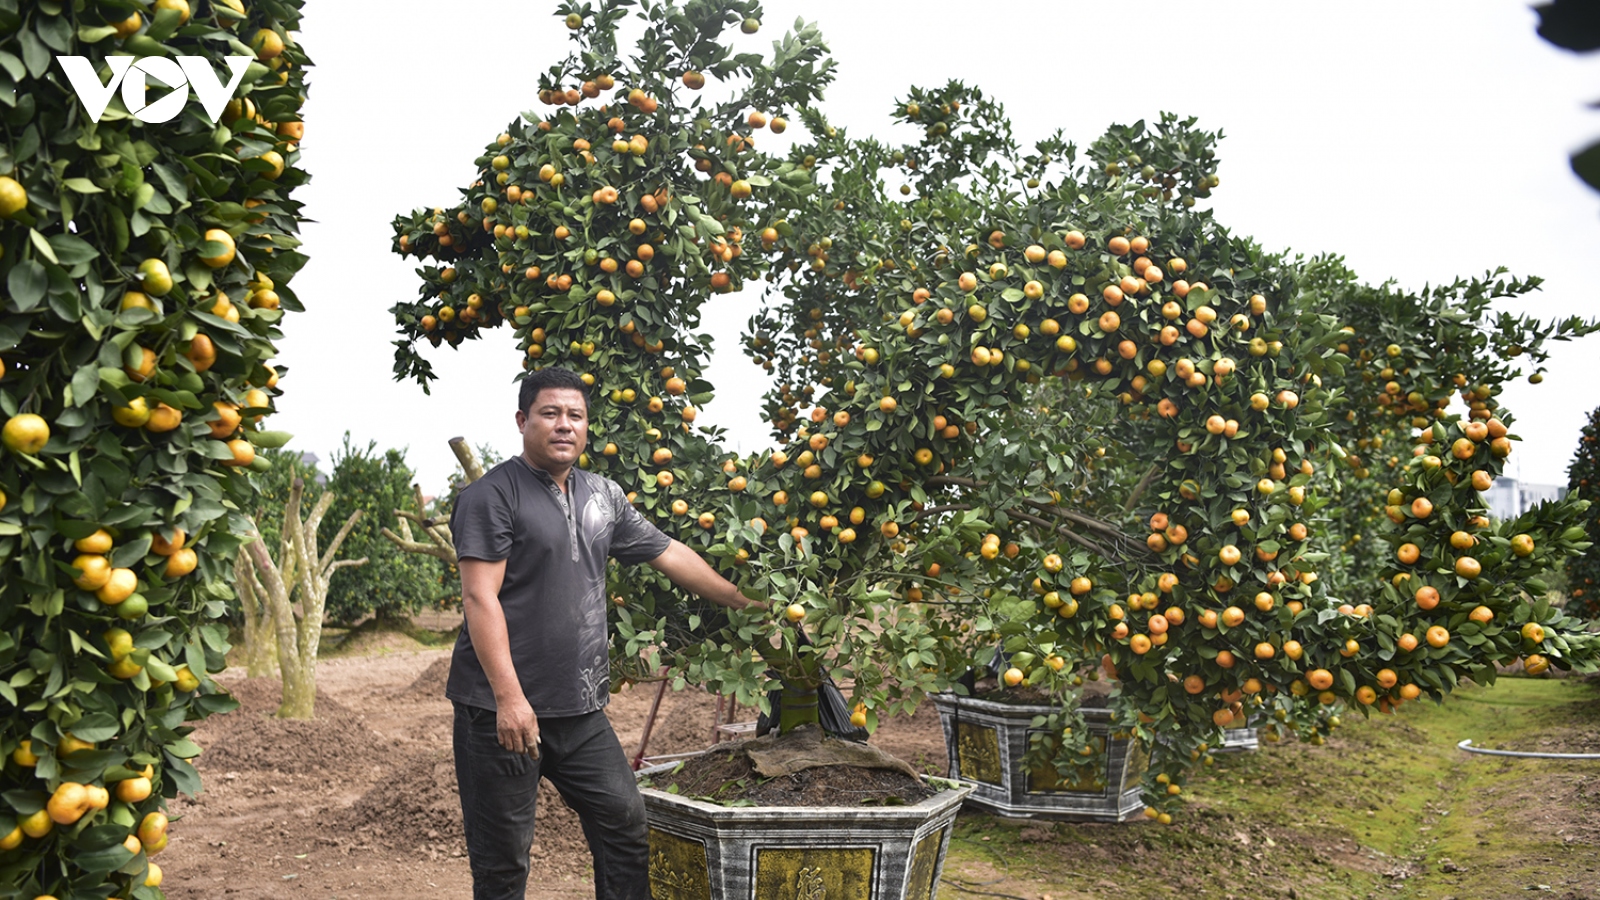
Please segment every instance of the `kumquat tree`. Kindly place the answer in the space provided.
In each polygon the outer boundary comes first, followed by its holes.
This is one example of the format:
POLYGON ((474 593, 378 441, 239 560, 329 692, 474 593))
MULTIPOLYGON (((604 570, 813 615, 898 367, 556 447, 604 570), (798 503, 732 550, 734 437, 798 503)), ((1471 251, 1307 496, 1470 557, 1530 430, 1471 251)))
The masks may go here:
POLYGON ((152 858, 167 845, 167 800, 201 790, 190 723, 236 705, 208 675, 223 668, 228 629, 221 622, 253 492, 255 448, 282 445, 288 435, 261 430, 280 374, 270 366, 282 314, 301 307, 287 283, 304 261, 297 248, 298 207, 289 194, 308 177, 296 165, 306 57, 288 36, 299 24, 298 0, 0 3, 0 238, 4 299, 0 314, 0 690, 0 897, 161 897, 162 872, 152 858), (252 58, 227 106, 208 111, 182 91, 185 107, 160 125, 138 121, 117 95, 97 122, 88 116, 57 57, 85 56, 104 85, 122 58, 171 56, 252 58))
MULTIPOLYGON (((576 50, 541 81, 549 113, 525 113, 488 146, 461 203, 397 216, 393 248, 421 261, 418 299, 398 304, 397 378, 432 379, 417 343, 456 345, 508 324, 528 368, 570 366, 594 387, 590 450, 579 463, 621 483, 644 514, 774 603, 772 615, 712 615, 648 570, 614 575, 616 678, 694 680, 754 703, 773 670, 790 695, 816 691, 825 667, 852 686, 856 722, 872 727, 1002 652, 1005 683, 1051 690, 1063 709, 1034 750, 1066 773, 1095 752, 1073 723, 1075 688, 1102 671, 1117 681, 1112 702, 1124 732, 1163 747, 1146 779, 1153 816, 1177 800, 1184 774, 1222 727, 1269 715, 1311 733, 1337 703, 1371 711, 1448 693, 1461 677, 1491 681, 1497 662, 1593 669, 1600 639, 1539 597, 1539 575, 1584 545, 1579 501, 1545 505, 1512 522, 1491 523, 1481 496, 1511 450, 1510 417, 1494 401, 1517 352, 1542 361, 1544 342, 1588 334, 1593 323, 1545 324, 1488 312, 1491 299, 1525 293, 1533 282, 1476 280, 1411 295, 1363 286, 1335 260, 1286 259, 1224 229, 1203 203, 1219 185, 1214 135, 1176 117, 1113 128, 1083 151, 1057 137, 1020 150, 999 105, 960 83, 909 92, 894 116, 925 131, 921 142, 898 148, 832 127, 817 105, 832 68, 815 27, 799 24, 764 56, 734 51, 724 30, 757 31, 762 10, 751 0, 637 5, 645 32, 632 56, 619 55, 614 33, 633 3, 560 6, 576 50), (741 457, 718 447, 720 432, 692 425, 712 390, 701 376, 710 341, 693 333, 707 295, 755 285, 771 285, 749 321, 744 352, 775 379, 765 405, 777 449, 741 457), (807 137, 782 159, 757 149, 761 129, 785 130, 793 117, 807 137), (1458 391, 1471 400, 1464 416, 1449 407, 1458 391)), ((784 731, 815 715, 815 707, 783 705, 784 731)))

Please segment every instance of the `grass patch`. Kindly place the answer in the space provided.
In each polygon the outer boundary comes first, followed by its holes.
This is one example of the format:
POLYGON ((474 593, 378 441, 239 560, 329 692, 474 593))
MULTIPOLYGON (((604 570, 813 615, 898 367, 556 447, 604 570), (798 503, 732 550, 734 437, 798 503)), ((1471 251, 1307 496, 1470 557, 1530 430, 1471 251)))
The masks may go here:
POLYGON ((1600 752, 1600 687, 1577 679, 1505 678, 1492 688, 1466 687, 1442 705, 1410 703, 1398 715, 1364 718, 1353 712, 1325 746, 1266 744, 1256 753, 1220 756, 1184 787, 1188 802, 1173 827, 1161 827, 1143 820, 1123 825, 1005 824, 990 816, 965 814, 959 822, 945 871, 947 896, 982 896, 982 891, 1026 898, 1139 897, 1462 898, 1523 896, 1531 892, 1574 900, 1600 899, 1600 762, 1491 758, 1457 750, 1464 737, 1485 748, 1600 752))
POLYGON ((323 629, 323 642, 318 656, 330 658, 416 651, 449 647, 456 641, 459 626, 442 630, 434 630, 423 627, 411 620, 389 620, 376 618, 367 620, 350 629, 338 629, 331 626, 323 629), (329 639, 335 637, 337 641, 330 644, 329 639))

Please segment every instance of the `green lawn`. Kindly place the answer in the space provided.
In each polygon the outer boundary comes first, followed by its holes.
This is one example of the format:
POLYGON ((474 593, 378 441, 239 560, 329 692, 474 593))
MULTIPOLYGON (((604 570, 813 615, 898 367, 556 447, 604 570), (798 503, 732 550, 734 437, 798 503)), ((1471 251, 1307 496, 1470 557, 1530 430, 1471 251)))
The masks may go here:
POLYGON ((1345 715, 1345 724, 1324 747, 1266 743, 1258 753, 1223 756, 1185 787, 1188 804, 1171 827, 1145 822, 1122 825, 1009 824, 984 815, 964 815, 958 824, 941 890, 944 898, 999 896, 1028 898, 1135 897, 1459 898, 1551 896, 1571 900, 1600 899, 1600 762, 1511 759, 1469 754, 1455 748, 1464 737, 1491 748, 1600 753, 1600 686, 1577 679, 1505 678, 1492 688, 1466 687, 1441 706, 1412 702, 1396 716, 1345 715))

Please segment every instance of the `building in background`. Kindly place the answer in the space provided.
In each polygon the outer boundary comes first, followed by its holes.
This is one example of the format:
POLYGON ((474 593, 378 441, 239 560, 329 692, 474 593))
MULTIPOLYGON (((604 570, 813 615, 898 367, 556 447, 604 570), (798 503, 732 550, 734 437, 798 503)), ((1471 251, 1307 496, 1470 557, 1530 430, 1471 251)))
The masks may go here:
POLYGON ((1566 495, 1568 489, 1564 486, 1527 483, 1511 477, 1500 477, 1494 481, 1489 491, 1485 492, 1492 517, 1500 519, 1516 518, 1541 502, 1558 500, 1566 495))
POLYGON ((328 479, 327 475, 317 468, 320 460, 317 454, 308 451, 299 453, 302 463, 316 471, 314 482, 320 486, 326 487, 328 479))

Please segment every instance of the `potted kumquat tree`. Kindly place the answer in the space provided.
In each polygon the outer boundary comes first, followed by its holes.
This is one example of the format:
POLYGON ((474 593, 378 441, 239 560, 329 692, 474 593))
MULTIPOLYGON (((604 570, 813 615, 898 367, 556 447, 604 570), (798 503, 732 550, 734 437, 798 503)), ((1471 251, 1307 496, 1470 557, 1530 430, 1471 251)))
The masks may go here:
MULTIPOLYGON (((1214 136, 1177 117, 1113 128, 1083 151, 1058 137, 1018 149, 1000 106, 960 83, 911 91, 894 114, 925 134, 905 148, 844 134, 817 107, 833 67, 815 27, 799 24, 760 55, 729 30, 758 31, 761 7, 748 0, 640 8, 644 36, 626 56, 615 45, 625 3, 560 6, 576 48, 540 82, 549 113, 525 113, 487 146, 460 203, 397 216, 393 249, 421 261, 419 296, 397 305, 397 378, 433 379, 418 343, 457 346, 507 325, 529 370, 556 364, 577 370, 596 394, 585 466, 622 484, 640 511, 740 582, 774 599, 772 615, 720 614, 686 599, 650 570, 615 574, 614 678, 703 684, 750 704, 781 683, 780 733, 814 736, 816 693, 829 673, 849 688, 854 721, 867 728, 955 685, 971 665, 1008 653, 1004 682, 1050 692, 1053 713, 1029 724, 1027 769, 1073 785, 1106 759, 1073 698, 1085 681, 1110 676, 1103 729, 1152 759, 1139 787, 1152 815, 1169 820, 1185 773, 1232 726, 1255 714, 1316 731, 1334 703, 1381 709, 1493 674, 1493 664, 1533 652, 1569 668, 1593 668, 1598 640, 1561 611, 1520 599, 1544 569, 1584 546, 1577 502, 1550 505, 1499 527, 1482 518, 1481 482, 1500 472, 1511 438, 1493 398, 1503 370, 1474 363, 1491 346, 1542 358, 1542 342, 1581 335, 1594 326, 1456 314, 1456 307, 1526 290, 1528 282, 1472 281, 1430 292, 1414 316, 1400 311, 1420 299, 1365 289, 1332 261, 1286 259, 1224 229, 1202 203, 1218 185, 1214 136), (703 377, 710 339, 694 333, 707 295, 743 289, 763 278, 771 285, 748 325, 744 352, 775 379, 765 409, 777 449, 740 457, 694 421, 713 391, 703 377), (1324 576, 1332 462, 1381 431, 1422 448, 1406 464, 1373 468, 1394 485, 1371 574, 1343 605, 1324 576), (1369 371, 1374 340, 1397 341, 1404 381, 1369 371), (763 153, 757 139, 795 126, 805 135, 784 157, 763 153), (1423 320, 1451 328, 1444 344, 1419 343, 1423 320), (1448 411, 1449 395, 1466 387, 1474 403, 1464 418, 1448 411), (1036 402, 1050 383, 1061 401, 1036 402)), ((838 807, 839 828, 819 832, 810 813, 761 811, 757 829, 733 838, 707 803, 650 791, 657 893, 680 897, 877 884, 887 897, 933 889, 959 789, 908 803, 920 815, 894 850, 861 853, 864 823, 888 809, 838 807)), ((1098 779, 1120 795, 1134 765, 1098 779)))

